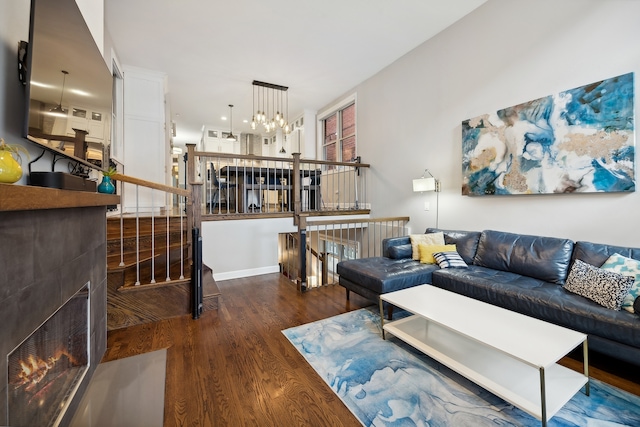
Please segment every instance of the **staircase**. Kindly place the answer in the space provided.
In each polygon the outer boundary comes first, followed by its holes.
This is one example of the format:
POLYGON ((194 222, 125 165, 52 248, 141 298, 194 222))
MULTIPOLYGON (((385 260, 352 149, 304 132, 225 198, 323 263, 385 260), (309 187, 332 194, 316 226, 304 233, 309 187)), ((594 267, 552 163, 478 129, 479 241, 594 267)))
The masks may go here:
POLYGON ((120 291, 137 290, 147 287, 153 287, 189 283, 191 275, 187 230, 185 225, 186 219, 178 217, 169 217, 169 227, 167 227, 167 217, 142 217, 138 220, 134 217, 126 217, 122 219, 123 228, 121 233, 120 226, 120 217, 107 219, 107 268, 109 273, 120 274, 121 280, 120 291), (167 251, 169 255, 169 262, 167 262, 167 251), (136 238, 137 234, 139 228, 139 239, 136 238), (121 236, 122 234, 122 252, 121 249, 121 236), (170 269, 167 273, 167 263, 170 269), (136 268, 139 262, 140 268, 136 268))
MULTIPOLYGON (((169 217, 167 228, 167 216, 147 217, 122 217, 122 230, 120 216, 107 218, 107 329, 112 330, 144 323, 154 322, 173 317, 192 314, 191 287, 192 264, 189 255, 188 230, 186 226, 186 218, 169 217)), ((210 269, 206 265, 203 269, 203 311, 217 309, 219 293, 210 269)))

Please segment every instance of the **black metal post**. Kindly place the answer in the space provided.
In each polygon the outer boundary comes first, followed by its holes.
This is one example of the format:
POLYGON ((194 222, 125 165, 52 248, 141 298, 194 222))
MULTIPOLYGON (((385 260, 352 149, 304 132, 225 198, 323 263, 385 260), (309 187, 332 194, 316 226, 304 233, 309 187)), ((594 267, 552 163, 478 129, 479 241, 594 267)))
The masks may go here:
POLYGON ((202 239, 198 228, 192 228, 193 256, 193 268, 191 280, 192 284, 192 315, 193 319, 198 319, 203 309, 202 271, 202 239))

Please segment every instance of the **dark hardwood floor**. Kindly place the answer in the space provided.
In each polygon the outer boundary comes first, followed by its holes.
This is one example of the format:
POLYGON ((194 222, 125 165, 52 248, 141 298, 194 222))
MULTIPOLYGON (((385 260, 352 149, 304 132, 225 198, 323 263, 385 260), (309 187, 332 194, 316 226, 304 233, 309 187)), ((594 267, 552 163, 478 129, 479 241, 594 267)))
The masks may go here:
MULTIPOLYGON (((207 311, 196 321, 189 315, 108 332, 108 348, 103 361, 118 359, 167 347, 164 426, 360 426, 358 421, 283 335, 281 330, 371 305, 368 301, 352 293, 350 301, 346 301, 344 287, 330 286, 300 294, 294 285, 278 274, 259 276, 218 282, 221 294, 218 311, 207 311)), ((640 369, 603 358, 593 357, 590 375, 640 396, 640 369)), ((563 363, 578 370, 582 370, 582 364, 565 357, 563 363)))

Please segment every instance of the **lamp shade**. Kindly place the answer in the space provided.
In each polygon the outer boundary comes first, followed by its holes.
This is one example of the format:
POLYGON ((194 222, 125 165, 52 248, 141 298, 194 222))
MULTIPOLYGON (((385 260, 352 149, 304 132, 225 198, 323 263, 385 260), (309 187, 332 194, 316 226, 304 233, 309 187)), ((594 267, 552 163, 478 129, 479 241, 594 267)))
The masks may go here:
POLYGON ((424 178, 414 179, 413 182, 413 191, 416 192, 435 191, 436 187, 436 183, 435 178, 431 177, 422 177, 424 178))

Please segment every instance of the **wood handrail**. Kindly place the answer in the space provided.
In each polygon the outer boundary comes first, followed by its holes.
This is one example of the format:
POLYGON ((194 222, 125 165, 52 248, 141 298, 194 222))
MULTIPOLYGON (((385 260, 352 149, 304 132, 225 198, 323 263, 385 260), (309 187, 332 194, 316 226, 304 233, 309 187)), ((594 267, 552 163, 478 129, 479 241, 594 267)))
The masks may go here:
POLYGON ((186 197, 187 199, 191 198, 191 193, 187 190, 156 183, 137 178, 124 175, 118 173, 113 175, 112 178, 115 180, 146 187, 186 197))
POLYGON ((374 218, 348 219, 342 220, 315 221, 307 221, 308 226, 332 225, 339 224, 366 223, 388 222, 393 221, 401 221, 408 222, 411 218, 407 216, 402 217, 396 217, 374 218))
MULTIPOLYGON (((194 151, 194 156, 205 157, 212 157, 233 159, 257 161, 270 161, 294 163, 294 158, 272 157, 251 155, 244 155, 229 153, 208 152, 200 151, 194 151)), ((361 167, 370 168, 370 164, 351 162, 336 162, 311 159, 304 159, 300 158, 300 163, 307 164, 311 164, 335 166, 361 167)), ((238 168, 242 168, 244 166, 238 166, 238 168)))
MULTIPOLYGON (((274 157, 262 156, 258 156, 251 154, 246 155, 230 153, 212 152, 194 151, 194 156, 205 157, 211 157, 233 159, 243 160, 260 161, 274 161, 286 163, 293 163, 293 158, 274 157)), ((244 166, 238 166, 238 168, 243 168, 244 166)), ((246 166, 248 168, 251 166, 246 166)))
POLYGON ((337 162, 320 160, 308 159, 301 159, 300 162, 303 163, 334 166, 360 167, 367 168, 371 168, 370 164, 365 163, 347 162, 337 162))

